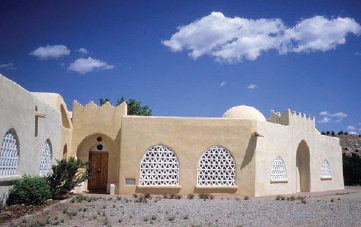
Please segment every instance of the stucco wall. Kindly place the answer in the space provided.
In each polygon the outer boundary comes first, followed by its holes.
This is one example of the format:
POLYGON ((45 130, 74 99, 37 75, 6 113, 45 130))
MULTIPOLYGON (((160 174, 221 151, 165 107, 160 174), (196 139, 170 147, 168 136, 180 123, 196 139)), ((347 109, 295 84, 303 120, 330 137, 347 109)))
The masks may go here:
POLYGON ((109 160, 108 169, 108 185, 107 190, 109 193, 109 184, 115 184, 118 189, 119 169, 119 149, 120 139, 121 117, 127 114, 127 107, 125 103, 115 107, 108 103, 108 102, 102 106, 98 106, 93 102, 91 102, 85 106, 80 105, 77 101, 73 101, 72 123, 73 127, 72 140, 72 147, 69 155, 78 157, 83 161, 88 161, 90 148, 99 143, 96 139, 100 136, 104 139, 101 143, 108 147, 109 160))
POLYGON ((302 140, 307 145, 310 156, 310 192, 321 191, 343 189, 342 157, 341 150, 338 139, 317 135, 315 130, 309 127, 309 130, 301 130, 302 127, 285 126, 268 122, 258 122, 257 131, 265 137, 259 137, 256 152, 256 196, 284 194, 296 193, 300 184, 298 174, 298 170, 296 166, 297 156, 297 150, 302 140), (288 182, 271 183, 270 177, 273 161, 278 156, 282 157, 286 165, 288 182), (328 160, 331 166, 332 176, 332 180, 321 180, 320 176, 322 163, 324 159, 328 160))
POLYGON ((56 110, 61 113, 61 137, 59 145, 59 150, 57 150, 59 159, 64 158, 62 157, 69 157, 69 154, 64 154, 64 156, 63 155, 65 145, 67 148, 67 150, 71 150, 72 140, 72 127, 73 129, 72 123, 69 112, 65 103, 62 97, 58 94, 53 93, 31 92, 36 98, 49 105, 56 110))
POLYGON ((61 128, 61 122, 60 113, 52 107, 36 98, 36 97, 15 83, 0 75, 0 101, 1 105, 0 112, 0 139, 2 140, 8 130, 13 129, 16 133, 18 141, 18 146, 19 154, 17 176, 0 176, 0 194, 6 193, 13 179, 19 178, 22 174, 34 175, 38 175, 39 173, 40 160, 44 144, 47 139, 49 139, 51 143, 52 153, 52 162, 54 163, 59 156, 58 152, 61 135, 60 126, 61 128), (38 133, 35 137, 35 109, 37 106, 38 112, 45 114, 47 118, 38 118, 38 133))
POLYGON ((255 195, 254 181, 255 183, 254 154, 256 143, 255 137, 251 136, 256 126, 256 121, 252 120, 231 119, 193 118, 151 117, 129 116, 122 116, 121 136, 120 169, 119 176, 120 194, 131 194, 135 192, 172 193, 188 194, 191 193, 230 193, 240 195, 255 195), (180 189, 167 187, 163 189, 159 187, 145 188, 139 187, 140 163, 143 156, 149 148, 159 144, 167 146, 177 155, 180 166, 180 189), (205 150, 214 145, 218 145, 227 149, 232 155, 236 164, 236 184, 239 188, 233 188, 227 189, 224 187, 205 189, 196 188, 197 180, 197 168, 199 159, 205 150), (136 180, 136 185, 124 185, 127 178, 136 180))

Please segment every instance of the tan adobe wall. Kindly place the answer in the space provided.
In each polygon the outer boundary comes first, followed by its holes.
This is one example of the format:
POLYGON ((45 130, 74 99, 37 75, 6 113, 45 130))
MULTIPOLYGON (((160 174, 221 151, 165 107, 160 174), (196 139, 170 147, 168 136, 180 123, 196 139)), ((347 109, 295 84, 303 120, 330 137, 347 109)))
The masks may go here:
POLYGON ((72 143, 72 149, 70 152, 70 156, 75 156, 84 161, 88 161, 90 148, 99 143, 96 139, 100 136, 104 139, 101 143, 109 148, 108 181, 107 191, 109 192, 109 185, 112 183, 117 185, 119 177, 119 150, 121 126, 121 117, 127 114, 127 107, 125 103, 115 107, 108 102, 102 106, 98 106, 93 102, 91 102, 85 106, 83 106, 76 101, 73 102, 72 122, 73 126, 72 143))
POLYGON ((122 116, 120 164, 119 180, 120 194, 144 193, 147 192, 160 194, 167 193, 177 193, 181 194, 200 193, 230 193, 238 195, 254 195, 255 169, 254 154, 256 143, 256 138, 251 135, 256 127, 256 121, 243 119, 201 118, 150 117, 130 116, 122 116), (151 187, 149 188, 139 187, 140 167, 141 160, 146 151, 154 145, 164 145, 169 147, 176 155, 180 164, 180 179, 179 183, 182 188, 160 187, 151 187), (199 160, 205 150, 214 145, 218 145, 227 149, 232 155, 235 161, 236 167, 236 184, 237 188, 217 187, 212 187, 209 189, 202 189, 196 188, 197 180, 197 168, 199 160), (125 185, 126 178, 135 179, 137 185, 125 185))
POLYGON ((64 147, 67 150, 71 150, 72 141, 72 127, 73 129, 71 118, 68 110, 64 100, 63 99, 59 94, 51 93, 31 92, 31 94, 32 94, 40 100, 47 104, 48 104, 61 113, 61 138, 58 153, 59 151, 59 159, 63 158, 64 157, 69 157, 69 156, 68 152, 64 151, 64 147))
POLYGON ((55 163, 55 159, 60 158, 58 153, 61 134, 61 118, 60 113, 49 105, 36 98, 36 97, 17 84, 0 75, 0 101, 1 105, 0 112, 0 119, 7 119, 0 121, 0 137, 1 143, 6 133, 11 129, 15 131, 17 136, 19 153, 17 176, 0 176, 0 183, 5 187, 0 187, 0 194, 6 193, 11 184, 11 180, 18 178, 23 174, 38 175, 39 173, 40 160, 44 144, 47 139, 50 139, 52 150, 52 162, 55 163), (38 118, 38 133, 35 137, 35 122, 36 124, 35 110, 36 106, 40 113, 45 114, 47 118, 38 118))

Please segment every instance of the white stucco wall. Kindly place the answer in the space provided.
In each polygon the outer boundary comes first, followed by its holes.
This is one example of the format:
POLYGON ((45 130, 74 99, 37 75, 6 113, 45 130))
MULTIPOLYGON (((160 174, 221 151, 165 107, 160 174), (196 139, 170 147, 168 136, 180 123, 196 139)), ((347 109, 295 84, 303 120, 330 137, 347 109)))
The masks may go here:
POLYGON ((39 169, 41 156, 43 147, 46 140, 49 139, 51 143, 52 151, 52 162, 55 163, 55 159, 59 159, 59 145, 61 134, 61 119, 60 112, 57 111, 49 105, 41 101, 23 88, 12 81, 0 75, 0 139, 1 143, 6 133, 11 129, 15 131, 17 136, 19 154, 17 174, 13 176, 0 176, 0 196, 7 192, 11 184, 12 180, 19 178, 24 174, 33 175, 39 175, 39 169), (38 118, 38 135, 35 137, 35 107, 37 107, 38 111, 46 115, 46 118, 38 118))
POLYGON ((297 193, 298 175, 298 171, 296 165, 298 147, 301 141, 305 141, 308 147, 310 155, 310 192, 333 190, 343 189, 342 154, 338 139, 320 135, 316 135, 315 129, 303 130, 298 127, 288 126, 266 122, 258 122, 257 128, 257 132, 265 137, 258 137, 256 151, 256 196, 275 195, 297 193), (278 155, 284 160, 287 170, 287 182, 271 182, 271 172, 273 161, 278 155), (327 159, 331 167, 332 179, 328 180, 320 180, 322 161, 327 159))

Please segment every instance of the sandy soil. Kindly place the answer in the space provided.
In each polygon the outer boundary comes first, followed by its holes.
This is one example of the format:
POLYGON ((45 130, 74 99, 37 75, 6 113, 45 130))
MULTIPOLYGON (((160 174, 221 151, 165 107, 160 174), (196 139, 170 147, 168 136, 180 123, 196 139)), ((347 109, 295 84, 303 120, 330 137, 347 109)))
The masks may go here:
POLYGON ((139 203, 139 198, 102 195, 87 195, 75 197, 52 206, 34 215, 26 216, 5 224, 4 226, 108 226, 232 226, 361 226, 361 192, 345 194, 338 194, 301 199, 284 197, 277 201, 274 197, 244 199, 232 197, 217 197, 213 199, 203 200, 197 197, 191 200, 186 198, 178 199, 164 199, 162 195, 139 203))

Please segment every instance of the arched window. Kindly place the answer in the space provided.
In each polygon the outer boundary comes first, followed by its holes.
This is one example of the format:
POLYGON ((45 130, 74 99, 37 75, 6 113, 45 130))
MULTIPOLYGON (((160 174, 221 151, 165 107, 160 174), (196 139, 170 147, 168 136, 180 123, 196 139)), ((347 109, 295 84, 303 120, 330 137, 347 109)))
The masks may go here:
POLYGON ((282 181, 287 180, 287 173, 286 166, 283 160, 279 155, 273 162, 272 166, 271 175, 271 181, 282 181))
POLYGON ((323 160, 321 170, 321 178, 330 178, 332 177, 331 172, 330 166, 327 160, 325 160, 327 159, 323 160))
POLYGON ((46 175, 49 173, 51 166, 51 157, 52 155, 50 141, 48 140, 47 139, 42 150, 40 166, 39 171, 40 169, 40 175, 46 175))
POLYGON ((199 160, 198 166, 197 181, 197 185, 208 186, 235 186, 236 174, 236 168, 234 160, 232 156, 229 151, 224 148, 220 146, 212 146, 205 151, 202 155, 199 160))
POLYGON ((144 185, 148 186, 153 185, 179 185, 179 163, 177 158, 174 152, 168 147, 161 145, 155 145, 148 150, 144 155, 141 161, 140 168, 140 185, 144 185))
POLYGON ((18 143, 17 138, 14 132, 10 130, 6 133, 6 134, 2 142, 2 144, 0 154, 0 175, 4 176, 7 175, 16 175, 17 171, 18 161, 18 154, 19 156, 18 147, 18 143))

